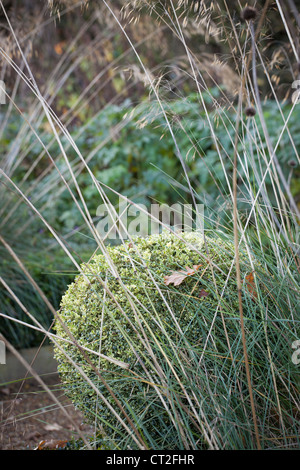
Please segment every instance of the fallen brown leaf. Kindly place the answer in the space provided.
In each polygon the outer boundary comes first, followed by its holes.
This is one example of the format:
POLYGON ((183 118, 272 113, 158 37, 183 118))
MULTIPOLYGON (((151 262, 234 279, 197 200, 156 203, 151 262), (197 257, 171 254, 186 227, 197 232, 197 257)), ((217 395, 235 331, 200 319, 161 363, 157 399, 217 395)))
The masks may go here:
POLYGON ((245 277, 246 281, 246 285, 252 299, 255 300, 256 300, 258 296, 257 293, 254 277, 254 272, 252 272, 245 277))
POLYGON ((58 431, 62 429, 62 426, 58 425, 60 424, 54 423, 46 423, 48 424, 44 425, 44 429, 47 431, 58 431))
POLYGON ((208 292, 203 289, 202 288, 199 294, 200 299, 202 297, 206 297, 210 294, 208 292))
POLYGON ((193 268, 186 267, 186 271, 180 270, 182 271, 174 271, 171 275, 167 276, 164 277, 164 281, 165 285, 174 284, 174 286, 177 286, 181 284, 187 277, 192 275, 196 273, 202 265, 194 265, 193 268))
POLYGON ((37 448, 34 449, 37 450, 50 450, 61 449, 65 447, 68 441, 66 440, 50 440, 46 441, 44 440, 39 443, 37 448))

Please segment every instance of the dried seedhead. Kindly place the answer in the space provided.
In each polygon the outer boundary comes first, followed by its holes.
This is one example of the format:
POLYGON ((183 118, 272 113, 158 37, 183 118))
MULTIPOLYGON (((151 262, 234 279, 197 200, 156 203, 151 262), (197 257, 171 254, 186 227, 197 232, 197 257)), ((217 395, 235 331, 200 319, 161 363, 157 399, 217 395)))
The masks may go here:
POLYGON ((249 106, 245 109, 245 113, 247 117, 254 117, 256 114, 256 110, 253 106, 249 106))
POLYGON ((242 20, 247 22, 256 19, 258 15, 258 12, 256 8, 249 6, 248 6, 244 8, 241 14, 241 16, 242 20))

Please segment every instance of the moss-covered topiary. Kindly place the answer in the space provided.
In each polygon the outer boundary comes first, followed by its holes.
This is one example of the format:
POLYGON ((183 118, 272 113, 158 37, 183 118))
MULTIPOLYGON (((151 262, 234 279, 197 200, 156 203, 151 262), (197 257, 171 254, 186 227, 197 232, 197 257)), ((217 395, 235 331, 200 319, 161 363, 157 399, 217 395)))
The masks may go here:
MULTIPOLYGON (((107 248, 110 261, 103 255, 96 255, 88 266, 82 266, 82 272, 69 287, 61 302, 60 317, 81 345, 98 352, 101 343, 101 353, 129 364, 128 370, 91 354, 89 356, 118 399, 137 426, 141 434, 150 445, 163 448, 178 448, 180 444, 180 433, 174 424, 184 406, 191 407, 184 390, 193 396, 193 387, 200 387, 196 382, 198 362, 206 340, 205 373, 212 373, 219 356, 226 375, 228 346, 222 318, 226 317, 227 328, 233 347, 240 350, 239 357, 242 362, 238 305, 234 262, 234 249, 232 244, 219 238, 207 238, 207 247, 198 233, 183 233, 179 235, 165 232, 145 238, 139 238, 120 246, 107 248), (179 286, 164 284, 165 276, 195 265, 200 266, 193 275, 187 276, 179 286), (213 273, 206 259, 206 247, 213 264, 213 273), (119 277, 114 276, 110 267, 111 263, 115 266, 119 277), (167 412, 164 403, 169 407, 167 412)), ((96 417, 107 433, 121 439, 126 433, 114 415, 58 349, 55 350, 59 371, 68 395, 92 423, 96 417)), ((104 384, 76 347, 68 343, 60 342, 67 352, 92 380, 122 418, 129 424, 104 384)), ((245 316, 256 317, 256 305, 245 288, 245 316)), ((247 258, 242 255, 241 269, 243 278, 251 271, 247 258)), ((195 418, 191 417, 190 423, 199 439, 200 433, 195 418)), ((58 336, 68 337, 58 322, 56 328, 58 336)), ((190 420, 187 413, 181 421, 190 420)), ((211 393, 203 387, 202 394, 211 393)), ((135 446, 134 442, 129 439, 129 446, 135 446)))

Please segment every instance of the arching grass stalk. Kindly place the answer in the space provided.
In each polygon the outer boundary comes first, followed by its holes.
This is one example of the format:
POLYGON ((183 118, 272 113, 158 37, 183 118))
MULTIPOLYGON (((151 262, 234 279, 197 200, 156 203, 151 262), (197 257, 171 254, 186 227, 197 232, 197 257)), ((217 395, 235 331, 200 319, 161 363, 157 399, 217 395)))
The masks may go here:
POLYGON ((237 136, 239 127, 239 116, 241 111, 242 97, 240 93, 237 117, 236 136, 236 140, 234 150, 233 179, 233 219, 234 237, 235 255, 236 269, 237 289, 238 295, 241 330, 244 356, 246 373, 252 412, 253 422, 255 430, 256 441, 258 450, 261 450, 261 447, 259 435, 252 387, 247 348, 247 344, 245 332, 243 308, 242 295, 242 284, 240 270, 239 247, 239 243, 238 226, 237 222, 238 218, 237 199, 237 144, 238 140, 237 136))
POLYGON ((233 165, 233 220, 234 242, 235 253, 236 271, 237 288, 239 308, 241 329, 243 349, 246 373, 250 400, 257 447, 261 451, 261 446, 257 422, 257 418, 256 413, 252 387, 247 348, 247 344, 245 332, 243 307, 242 294, 242 285, 240 269, 239 244, 238 225, 237 191, 237 156, 238 152, 237 150, 240 119, 243 97, 243 82, 242 80, 238 104, 237 117, 235 133, 235 139, 233 165))

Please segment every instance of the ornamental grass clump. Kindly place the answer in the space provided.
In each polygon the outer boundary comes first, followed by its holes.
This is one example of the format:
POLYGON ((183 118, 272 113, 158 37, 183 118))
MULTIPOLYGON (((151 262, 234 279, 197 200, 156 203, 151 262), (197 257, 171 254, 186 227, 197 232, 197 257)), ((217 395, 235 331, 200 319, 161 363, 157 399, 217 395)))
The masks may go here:
MULTIPOLYGON (((89 421, 96 424, 108 441, 134 448, 142 442, 145 448, 186 448, 190 445, 196 448, 214 448, 214 430, 211 423, 220 422, 230 435, 234 431, 230 424, 234 416, 243 422, 243 439, 251 448, 252 435, 249 403, 241 396, 246 389, 236 287, 233 243, 217 237, 202 237, 196 233, 163 233, 145 238, 137 238, 116 247, 108 247, 106 254, 95 255, 90 263, 82 266, 82 272, 69 287, 61 302, 60 316, 62 323, 56 322, 57 340, 64 352, 56 347, 58 369, 67 394, 89 421), (79 345, 70 343, 65 327, 69 330, 79 345), (78 369, 66 359, 65 352, 71 357, 78 369)), ((254 381, 262 400, 265 385, 257 385, 270 367, 264 330, 261 321, 261 302, 267 301, 270 315, 273 305, 268 297, 267 276, 259 274, 259 268, 253 273, 248 256, 242 252, 240 261, 243 280, 243 291, 249 359, 254 381), (262 288, 256 287, 255 278, 263 279, 262 288)), ((280 338, 272 336, 271 341, 280 342, 280 338)))

